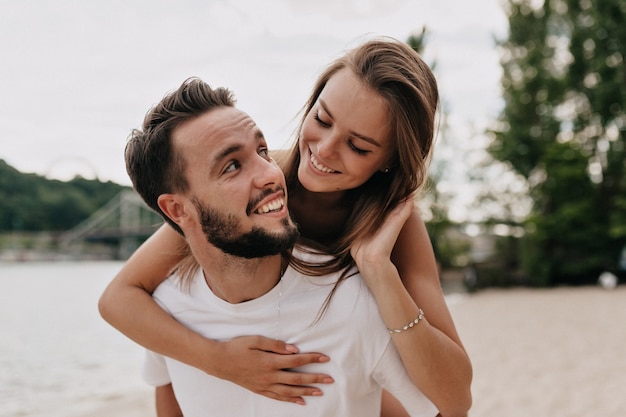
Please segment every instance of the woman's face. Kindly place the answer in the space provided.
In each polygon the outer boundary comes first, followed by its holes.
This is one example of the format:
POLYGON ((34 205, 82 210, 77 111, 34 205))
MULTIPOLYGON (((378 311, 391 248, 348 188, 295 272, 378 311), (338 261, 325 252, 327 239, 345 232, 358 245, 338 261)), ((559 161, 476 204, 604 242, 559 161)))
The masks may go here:
POLYGON ((299 146, 301 157, 298 173, 299 180, 306 189, 313 192, 332 192, 356 188, 364 183, 377 171, 382 171, 387 167, 393 150, 388 127, 388 108, 385 99, 365 85, 348 69, 342 69, 330 78, 303 123, 299 146))

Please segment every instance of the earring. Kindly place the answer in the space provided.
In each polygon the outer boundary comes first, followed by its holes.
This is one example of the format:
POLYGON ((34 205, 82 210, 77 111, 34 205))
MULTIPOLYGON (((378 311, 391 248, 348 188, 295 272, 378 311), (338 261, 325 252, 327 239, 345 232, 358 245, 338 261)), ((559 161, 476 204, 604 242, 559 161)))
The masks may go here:
POLYGON ((389 173, 390 169, 389 168, 385 168, 383 172, 385 173, 389 173))

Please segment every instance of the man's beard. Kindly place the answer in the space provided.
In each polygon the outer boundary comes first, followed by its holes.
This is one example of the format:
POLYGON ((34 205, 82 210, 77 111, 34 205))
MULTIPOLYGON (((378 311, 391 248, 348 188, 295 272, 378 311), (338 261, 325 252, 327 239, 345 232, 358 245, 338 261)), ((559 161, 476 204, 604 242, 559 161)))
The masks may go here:
POLYGON ((198 200, 193 201, 199 213, 202 229, 208 242, 220 249, 227 254, 248 259, 264 257, 278 254, 292 248, 298 237, 297 227, 287 218, 283 219, 284 233, 271 233, 259 227, 253 227, 251 231, 244 233, 240 232, 240 222, 235 216, 224 214, 210 207, 202 205, 198 200))

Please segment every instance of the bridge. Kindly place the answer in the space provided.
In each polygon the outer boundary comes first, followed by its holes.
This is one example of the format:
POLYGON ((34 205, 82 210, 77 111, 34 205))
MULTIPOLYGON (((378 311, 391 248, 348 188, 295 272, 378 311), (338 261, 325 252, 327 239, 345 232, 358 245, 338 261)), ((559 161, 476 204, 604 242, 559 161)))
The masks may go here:
POLYGON ((163 223, 163 219, 145 204, 141 198, 132 190, 124 190, 89 217, 73 228, 60 235, 58 239, 59 248, 66 253, 78 253, 84 249, 87 243, 98 243, 117 248, 115 256, 120 259, 125 259, 149 236, 163 223))

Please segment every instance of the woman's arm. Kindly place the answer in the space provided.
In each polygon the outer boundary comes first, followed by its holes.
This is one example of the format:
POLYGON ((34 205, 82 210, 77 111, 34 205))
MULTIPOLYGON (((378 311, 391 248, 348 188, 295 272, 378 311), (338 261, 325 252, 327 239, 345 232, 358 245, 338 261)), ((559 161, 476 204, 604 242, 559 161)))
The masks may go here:
POLYGON ((183 417, 183 413, 175 396, 173 389, 172 384, 158 387, 155 388, 155 395, 156 413, 157 417, 183 417))
POLYGON ((224 343, 207 339, 185 327, 160 308, 150 295, 170 273, 183 256, 186 244, 182 237, 168 225, 164 225, 135 252, 102 294, 98 307, 103 318, 114 327, 139 344, 157 353, 171 357, 217 377, 231 381, 261 395, 284 401, 303 403, 302 396, 321 395, 320 389, 306 385, 317 383, 331 383, 332 379, 328 375, 290 372, 283 370, 313 363, 328 361, 328 357, 318 353, 297 353, 297 348, 280 341, 259 336, 243 336, 224 343))
POLYGON ((402 204, 388 215, 384 225, 371 237, 355 243, 352 253, 362 275, 376 299, 384 321, 389 329, 399 329, 418 317, 420 307, 424 312, 425 318, 408 330, 392 334, 392 338, 414 383, 437 407, 443 417, 466 416, 471 404, 471 391, 472 367, 457 332, 442 293, 432 247, 424 224, 412 202, 402 204))

